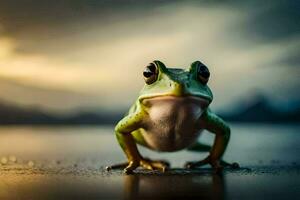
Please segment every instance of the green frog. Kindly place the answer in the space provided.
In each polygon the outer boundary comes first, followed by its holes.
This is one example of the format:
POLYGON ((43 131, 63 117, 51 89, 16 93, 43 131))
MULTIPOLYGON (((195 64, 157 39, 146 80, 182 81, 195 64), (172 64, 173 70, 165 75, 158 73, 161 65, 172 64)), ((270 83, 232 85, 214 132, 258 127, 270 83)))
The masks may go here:
POLYGON ((213 99, 213 95, 207 84, 210 76, 209 70, 201 61, 196 61, 191 64, 188 70, 176 68, 168 68, 160 61, 154 61, 144 68, 143 75, 145 84, 139 96, 124 118, 119 121, 115 128, 115 133, 119 144, 129 161, 107 167, 106 170, 117 169, 124 169, 124 173, 133 173, 136 168, 141 167, 150 170, 159 170, 163 172, 169 168, 169 163, 163 160, 153 160, 143 157, 138 150, 137 144, 156 151, 163 152, 172 152, 184 149, 201 152, 206 151, 210 153, 205 159, 198 161, 185 163, 185 167, 190 169, 209 164, 217 171, 222 170, 226 165, 237 169, 239 164, 225 162, 222 158, 228 144, 230 137, 230 128, 223 120, 208 108, 213 99), (216 135, 212 146, 203 144, 198 141, 199 136, 204 129, 216 135))

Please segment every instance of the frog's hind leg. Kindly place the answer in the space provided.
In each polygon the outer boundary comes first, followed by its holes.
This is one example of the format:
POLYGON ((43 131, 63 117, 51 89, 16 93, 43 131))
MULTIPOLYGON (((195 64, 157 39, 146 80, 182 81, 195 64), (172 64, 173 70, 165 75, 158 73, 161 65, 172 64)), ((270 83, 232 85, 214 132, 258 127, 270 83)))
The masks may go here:
POLYGON ((239 168, 239 165, 237 163, 229 164, 230 163, 223 161, 222 163, 222 158, 225 151, 228 145, 228 144, 230 137, 231 132, 229 127, 224 121, 224 120, 208 110, 206 110, 203 114, 199 121, 200 126, 204 129, 208 130, 210 133, 215 134, 214 142, 208 156, 203 160, 198 161, 194 162, 190 162, 186 163, 185 167, 190 168, 195 168, 206 164, 210 164, 216 171, 216 172, 220 172, 221 171, 223 167, 229 166, 235 168, 239 168))
MULTIPOLYGON (((204 144, 197 141, 197 142, 192 145, 186 149, 189 151, 196 152, 209 152, 211 150, 212 146, 210 145, 204 144)), ((209 164, 209 160, 205 159, 197 162, 187 162, 184 166, 185 168, 189 168, 190 169, 195 167, 195 166, 199 167, 203 166, 207 164, 209 164)))
MULTIPOLYGON (((198 142, 197 142, 191 146, 187 148, 188 151, 199 152, 211 152, 209 151, 213 148, 211 147, 213 146, 205 144, 198 142)), ((229 167, 233 169, 235 169, 239 168, 238 162, 237 164, 236 162, 232 163, 228 162, 222 159, 220 162, 221 165, 225 167, 229 167)), ((204 159, 204 160, 197 162, 197 167, 200 167, 204 165, 209 164, 209 160, 204 159)), ((189 163, 186 163, 185 167, 189 168, 189 163)))

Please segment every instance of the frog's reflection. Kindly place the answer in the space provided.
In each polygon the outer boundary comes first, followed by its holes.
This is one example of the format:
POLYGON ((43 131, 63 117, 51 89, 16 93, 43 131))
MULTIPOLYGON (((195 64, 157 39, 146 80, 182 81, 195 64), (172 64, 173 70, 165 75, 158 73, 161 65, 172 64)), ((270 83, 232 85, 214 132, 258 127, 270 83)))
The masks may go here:
POLYGON ((186 175, 180 174, 164 175, 145 175, 140 174, 124 176, 125 184, 124 199, 187 199, 191 198, 204 199, 224 199, 224 182, 223 175, 219 174, 184 174, 186 175))

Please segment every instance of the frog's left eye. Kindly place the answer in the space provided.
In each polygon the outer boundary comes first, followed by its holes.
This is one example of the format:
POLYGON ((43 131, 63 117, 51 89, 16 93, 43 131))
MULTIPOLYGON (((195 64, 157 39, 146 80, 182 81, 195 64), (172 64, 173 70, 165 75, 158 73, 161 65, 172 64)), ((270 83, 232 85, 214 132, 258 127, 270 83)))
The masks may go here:
POLYGON ((210 76, 210 73, 208 69, 205 65, 200 62, 199 61, 197 75, 199 81, 203 84, 207 84, 208 81, 210 76))
POLYGON ((149 65, 145 67, 143 74, 145 81, 147 84, 151 84, 155 82, 157 79, 158 75, 158 71, 157 67, 154 63, 150 63, 149 65))

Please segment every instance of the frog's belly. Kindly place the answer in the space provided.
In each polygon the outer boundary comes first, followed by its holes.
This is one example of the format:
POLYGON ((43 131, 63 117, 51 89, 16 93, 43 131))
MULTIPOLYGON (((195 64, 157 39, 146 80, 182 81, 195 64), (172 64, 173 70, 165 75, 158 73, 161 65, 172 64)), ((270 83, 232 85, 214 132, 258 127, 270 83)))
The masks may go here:
POLYGON ((144 100, 144 104, 148 107, 149 118, 145 119, 144 131, 142 131, 143 136, 145 140, 149 147, 155 150, 162 151, 174 151, 182 149, 187 147, 195 142, 200 132, 199 127, 197 124, 201 115, 208 104, 205 100, 194 97, 176 97, 168 96, 166 97, 158 97, 150 99, 144 100))

